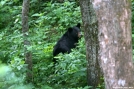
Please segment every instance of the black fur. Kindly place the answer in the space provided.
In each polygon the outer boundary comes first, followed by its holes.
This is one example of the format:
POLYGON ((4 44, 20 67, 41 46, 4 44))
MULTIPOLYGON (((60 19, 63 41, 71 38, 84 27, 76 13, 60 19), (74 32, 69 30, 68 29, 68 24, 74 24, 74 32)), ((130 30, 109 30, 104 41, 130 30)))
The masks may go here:
MULTIPOLYGON (((76 26, 68 28, 68 31, 62 36, 54 47, 53 52, 53 56, 55 56, 59 54, 59 53, 63 53, 63 54, 67 52, 68 53, 72 52, 71 51, 71 49, 76 47, 76 43, 78 43, 78 41, 81 36, 80 24, 79 22, 76 26)), ((56 62, 56 59, 52 60, 55 62, 56 62)))

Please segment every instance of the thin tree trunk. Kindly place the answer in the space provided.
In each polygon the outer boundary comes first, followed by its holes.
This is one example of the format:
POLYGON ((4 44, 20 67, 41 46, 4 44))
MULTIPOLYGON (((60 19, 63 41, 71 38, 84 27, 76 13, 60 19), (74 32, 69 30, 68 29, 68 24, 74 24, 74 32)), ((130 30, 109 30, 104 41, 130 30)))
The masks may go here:
POLYGON ((30 53, 27 49, 28 46, 30 46, 30 41, 28 41, 28 32, 29 28, 28 24, 28 20, 29 6, 29 0, 23 0, 22 16, 22 29, 24 40, 24 47, 25 59, 25 63, 28 64, 28 65, 27 69, 28 67, 27 76, 27 80, 28 82, 32 81, 32 56, 31 51, 30 53))
POLYGON ((101 66, 103 70, 105 81, 105 85, 106 89, 134 89, 134 78, 132 58, 132 45, 131 34, 132 36, 131 29, 131 7, 130 9, 131 4, 131 0, 95 0, 93 1, 94 9, 95 9, 98 21, 99 35, 99 40, 100 50, 99 52, 100 56, 101 66))
POLYGON ((95 89, 99 82, 100 78, 100 69, 98 59, 98 47, 99 49, 98 42, 98 31, 97 27, 98 29, 97 22, 95 12, 93 9, 93 6, 91 2, 89 1, 91 0, 80 0, 80 4, 82 16, 82 20, 84 25, 84 34, 86 45, 86 57, 88 62, 87 69, 87 78, 88 84, 89 86, 93 86, 93 89, 95 89))

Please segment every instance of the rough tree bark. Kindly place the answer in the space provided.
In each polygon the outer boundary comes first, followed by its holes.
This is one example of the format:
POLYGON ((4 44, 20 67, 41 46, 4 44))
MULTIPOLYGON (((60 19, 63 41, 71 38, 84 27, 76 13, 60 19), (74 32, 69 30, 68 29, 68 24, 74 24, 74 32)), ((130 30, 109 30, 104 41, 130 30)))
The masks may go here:
POLYGON ((32 56, 31 51, 30 53, 27 49, 28 46, 30 46, 30 41, 28 41, 28 32, 29 28, 28 24, 28 20, 29 6, 29 0, 23 0, 22 14, 22 29, 24 40, 24 47, 25 59, 25 63, 29 65, 28 66, 27 69, 28 67, 27 76, 27 81, 30 82, 32 81, 32 56))
POLYGON ((88 62, 87 69, 87 78, 88 84, 89 86, 93 86, 93 89, 95 89, 99 82, 100 78, 100 69, 98 59, 98 47, 99 49, 98 42, 98 30, 97 21, 96 17, 95 12, 93 9, 93 6, 90 0, 80 0, 80 5, 81 9, 82 19, 84 27, 84 34, 86 45, 86 57, 88 62))
POLYGON ((99 38, 100 51, 99 52, 101 64, 100 64, 103 70, 105 82, 105 85, 106 89, 134 89, 134 79, 132 57, 132 52, 131 27, 131 7, 130 9, 131 4, 131 0, 93 0, 93 6, 95 10, 97 17, 98 20, 99 38))

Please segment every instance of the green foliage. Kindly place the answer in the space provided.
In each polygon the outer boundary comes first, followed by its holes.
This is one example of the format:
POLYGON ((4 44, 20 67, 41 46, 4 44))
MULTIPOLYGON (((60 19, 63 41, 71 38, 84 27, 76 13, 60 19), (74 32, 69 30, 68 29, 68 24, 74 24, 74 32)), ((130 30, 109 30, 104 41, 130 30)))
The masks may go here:
MULTIPOLYGON (((76 87, 76 86, 74 82, 76 82, 71 78, 75 75, 71 76, 70 76, 71 74, 65 72, 64 75, 65 76, 60 75, 64 70, 61 68, 63 67, 65 63, 59 62, 62 65, 57 65, 54 69, 54 65, 52 62, 52 54, 53 46, 60 36, 60 35, 64 35, 62 34, 67 30, 64 28, 69 28, 67 27, 75 25, 79 22, 81 22, 80 17, 80 11, 78 6, 76 6, 74 2, 56 3, 49 2, 42 5, 45 7, 42 12, 38 13, 34 13, 32 16, 32 19, 30 23, 31 26, 34 26, 34 30, 31 30, 31 32, 36 34, 36 37, 34 34, 32 37, 32 46, 34 63, 36 64, 38 64, 33 67, 34 73, 34 81, 38 87, 44 87, 44 84, 50 86, 57 88, 60 87, 69 87, 69 84, 70 86, 72 82, 72 86, 76 87), (65 82, 68 81, 67 86, 66 86, 61 82, 65 82), (64 77, 68 77, 66 78, 64 80, 64 77), (58 71, 60 72, 55 72, 58 71), (38 42, 37 40, 38 38, 38 42), (42 77, 43 75, 43 79, 42 77), (38 29, 39 28, 41 29, 38 29), (59 69, 61 70, 58 70, 59 69)), ((81 71, 80 73, 77 69, 73 72, 77 72, 74 74, 83 74, 81 71)), ((72 62, 72 66, 76 65, 75 62, 72 62)), ((81 67, 84 69, 80 63, 79 62, 79 67, 81 67)), ((72 59, 71 59, 67 61, 68 62, 74 60, 72 59)), ((72 71, 73 71, 73 69, 71 70, 71 69, 67 71, 72 71)), ((85 82, 86 77, 83 81, 85 82)), ((71 58, 71 56, 74 57, 72 54, 70 57, 71 58)), ((85 72, 84 72, 85 75, 87 73, 85 72)), ((82 76, 80 77, 85 77, 86 76, 82 76)), ((64 55, 62 55, 63 57, 64 59, 64 55)), ((74 54, 76 52, 75 50, 74 54)), ((79 53, 78 51, 77 54, 79 53)), ((80 57, 79 55, 78 58, 80 57)), ((85 58, 84 59, 86 62, 85 58)), ((81 81, 77 82, 78 83, 81 81)), ((86 67, 84 68, 86 69, 86 67)), ((79 78, 81 79, 83 78, 79 78)), ((83 45, 84 47, 84 44, 83 45)))
POLYGON ((9 31, 14 30, 10 28, 13 27, 14 29, 13 25, 14 27, 14 23, 15 19, 18 19, 16 18, 19 14, 20 15, 21 10, 21 6, 17 6, 22 4, 21 3, 19 0, 9 1, 11 0, 1 0, 0 3, 0 8, 2 8, 0 11, 0 29, 6 28, 7 30, 7 28, 11 30, 9 31))
MULTIPOLYGON (((49 29, 55 27, 53 28, 59 30, 63 30, 68 26, 72 26, 77 23, 80 22, 81 15, 80 14, 80 8, 77 6, 76 6, 74 2, 67 2, 61 3, 57 3, 47 2, 49 3, 44 3, 44 5, 42 5, 46 8, 43 8, 43 12, 38 13, 34 13, 32 16, 32 19, 36 22, 32 25, 38 26, 41 27, 39 26, 44 26, 44 23, 46 27, 44 28, 48 29, 47 28, 49 29)), ((31 25, 33 22, 34 21, 31 21, 31 25)))
POLYGON ((11 67, 5 65, 1 65, 0 68, 0 89, 32 89, 32 85, 28 84, 30 85, 26 85, 22 82, 24 82, 24 77, 17 77, 14 72, 13 72, 11 67))
POLYGON ((59 85, 64 88, 68 87, 68 88, 70 87, 71 88, 75 87, 86 86, 87 82, 86 84, 86 64, 87 66, 85 54, 85 48, 83 51, 83 44, 81 45, 79 45, 79 47, 75 49, 74 48, 70 54, 60 54, 60 55, 56 57, 58 61, 58 62, 59 63, 55 64, 55 68, 54 73, 55 75, 52 76, 53 80, 52 78, 52 83, 59 85))
MULTIPOLYGON (((52 53, 53 47, 54 45, 67 29, 68 27, 76 25, 76 24, 81 22, 81 18, 80 9, 78 5, 74 1, 68 2, 70 1, 67 1, 63 3, 58 3, 54 1, 52 2, 41 0, 40 1, 36 0, 31 0, 30 3, 31 3, 29 17, 29 33, 28 40, 30 41, 31 45, 27 47, 28 51, 32 51, 33 67, 33 81, 32 85, 25 85, 26 81, 25 80, 26 75, 25 74, 27 70, 26 69, 27 65, 25 64, 24 57, 24 47, 23 42, 24 40, 23 35, 21 32, 22 27, 21 24, 21 19, 22 1, 18 0, 1 0, 0 3, 0 8, 2 8, 0 12, 0 39, 1 43, 0 50, 0 62, 7 64, 9 66, 3 67, 5 71, 8 67, 10 71, 10 74, 9 71, 1 72, 0 72, 2 76, 0 80, 3 80, 2 77, 6 79, 6 77, 10 80, 5 80, 1 82, 0 83, 0 88, 3 89, 33 89, 31 88, 40 89, 57 89, 61 88, 76 89, 87 89, 89 88, 86 83, 86 61, 85 54, 84 39, 82 38, 83 39, 79 42, 79 46, 75 49, 73 49, 72 53, 63 55, 64 54, 60 54, 58 59, 59 63, 54 66, 53 62, 52 61, 53 58, 52 53)), ((3 71, 3 69, 0 68, 1 71, 3 71)))

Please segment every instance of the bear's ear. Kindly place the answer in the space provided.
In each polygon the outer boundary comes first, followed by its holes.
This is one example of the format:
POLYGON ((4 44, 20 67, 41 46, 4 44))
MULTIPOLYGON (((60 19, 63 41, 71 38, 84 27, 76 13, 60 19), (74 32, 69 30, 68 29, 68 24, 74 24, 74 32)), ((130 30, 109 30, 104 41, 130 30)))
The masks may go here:
POLYGON ((80 28, 80 25, 82 24, 78 23, 76 27, 80 28))
POLYGON ((68 28, 68 31, 71 32, 73 30, 70 26, 70 28, 68 28))

